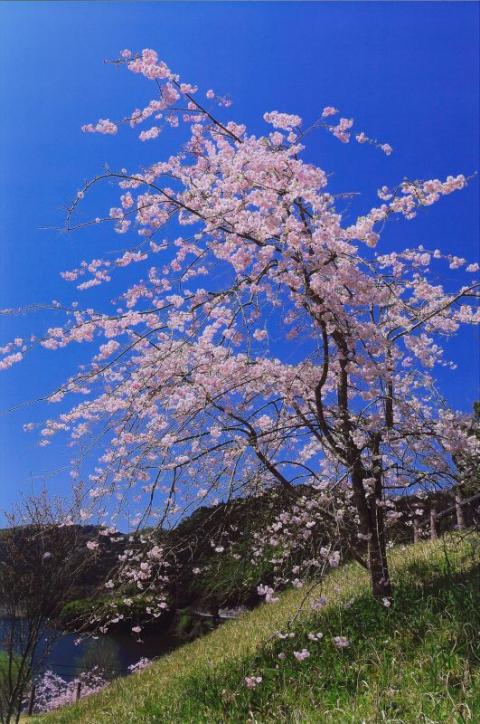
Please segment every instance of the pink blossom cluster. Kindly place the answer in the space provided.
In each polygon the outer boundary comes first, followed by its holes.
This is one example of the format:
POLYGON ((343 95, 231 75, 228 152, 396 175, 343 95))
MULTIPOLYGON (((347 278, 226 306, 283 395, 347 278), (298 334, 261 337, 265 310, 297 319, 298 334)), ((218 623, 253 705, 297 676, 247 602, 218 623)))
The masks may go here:
POLYGON ((113 122, 109 119, 101 119, 95 124, 89 124, 82 126, 82 131, 90 133, 97 133, 109 135, 115 135, 118 131, 118 126, 113 122))
POLYGON ((107 682, 101 669, 96 667, 91 670, 83 673, 71 680, 67 681, 58 675, 49 670, 44 673, 40 679, 35 685, 35 696, 34 711, 37 713, 42 713, 54 710, 71 704, 75 702, 79 691, 81 699, 91 695, 100 691, 106 686, 107 682))
POLYGON ((261 676, 246 676, 244 680, 245 680, 245 684, 247 688, 252 689, 256 688, 258 685, 262 683, 263 679, 261 676))
MULTIPOLYGON (((105 601, 103 606, 94 615, 91 621, 101 633, 105 633, 113 626, 133 616, 140 606, 142 610, 142 624, 131 625, 131 631, 140 641, 143 628, 143 621, 154 621, 168 610, 166 586, 169 581, 169 569, 171 564, 166 558, 166 550, 155 542, 154 537, 146 534, 139 536, 130 536, 130 546, 123 549, 118 556, 119 565, 113 574, 105 583, 105 588, 109 591, 115 590, 116 595, 105 601)), ((104 529, 104 536, 111 544, 116 542, 115 531, 104 529)), ((101 550, 101 540, 87 542, 87 546, 92 550, 101 550)), ((149 663, 148 659, 141 659, 142 665, 137 661, 135 671, 149 663)))
POLYGON ((128 667, 129 672, 130 670, 130 673, 135 673, 149 667, 151 665, 152 661, 146 657, 143 657, 140 659, 135 663, 129 666, 128 667))
POLYGON ((289 131, 298 126, 302 123, 302 119, 297 115, 290 115, 285 113, 281 113, 277 111, 272 111, 264 114, 264 120, 275 128, 289 131))

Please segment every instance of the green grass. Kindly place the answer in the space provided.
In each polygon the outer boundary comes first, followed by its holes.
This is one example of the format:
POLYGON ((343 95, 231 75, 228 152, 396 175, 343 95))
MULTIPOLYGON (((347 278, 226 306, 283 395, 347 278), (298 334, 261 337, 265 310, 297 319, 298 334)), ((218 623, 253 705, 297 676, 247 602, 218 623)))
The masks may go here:
POLYGON ((480 722, 480 564, 477 538, 467 541, 451 535, 434 544, 426 543, 395 550, 391 556, 395 589, 395 603, 388 609, 371 598, 366 574, 354 563, 329 574, 322 591, 329 603, 321 612, 313 612, 303 590, 287 591, 277 604, 263 606, 164 657, 145 671, 113 683, 102 693, 56 713, 35 719, 43 724, 77 722, 88 724, 186 723, 263 722, 319 723, 404 722, 480 722), (263 676, 263 682, 251 691, 245 687, 244 677, 251 674, 263 676), (351 642, 348 648, 340 651, 333 646, 332 636, 345 635, 351 642), (293 616, 293 639, 279 640, 273 633, 287 628, 293 616), (292 651, 307 647, 312 655, 301 663, 294 658, 292 651), (319 644, 308 640, 307 633, 320 630, 324 635, 319 644), (277 660, 280 652, 287 653, 284 661, 277 660))

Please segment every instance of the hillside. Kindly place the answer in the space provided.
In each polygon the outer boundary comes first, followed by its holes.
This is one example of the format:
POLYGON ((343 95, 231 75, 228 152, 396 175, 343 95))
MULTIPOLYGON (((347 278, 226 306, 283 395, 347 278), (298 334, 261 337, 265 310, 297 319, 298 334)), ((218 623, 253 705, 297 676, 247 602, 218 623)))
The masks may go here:
MULTIPOLYGON (((171 551, 171 567, 166 592, 170 611, 154 622, 154 627, 178 635, 182 638, 193 638, 205 629, 208 619, 200 619, 194 611, 206 611, 213 615, 221 608, 233 608, 239 606, 254 607, 261 599, 257 593, 258 583, 271 584, 273 576, 273 567, 267 556, 252 561, 252 541, 256 532, 265 529, 280 512, 296 504, 298 497, 310 497, 314 493, 310 487, 301 485, 295 489, 295 496, 289 497, 278 491, 270 491, 251 499, 238 498, 226 503, 200 508, 172 529, 158 532, 158 541, 171 551), (220 556, 214 549, 219 545, 226 551, 220 556)), ((129 537, 116 534, 117 543, 110 544, 108 538, 100 537, 101 548, 77 585, 78 593, 62 610, 61 625, 74 630, 91 618, 93 610, 102 617, 102 608, 113 599, 104 593, 103 580, 115 564, 115 557, 125 545, 129 537)), ((450 530, 456 523, 455 515, 443 515, 443 511, 451 510, 453 499, 451 491, 438 491, 422 498, 415 495, 394 498, 395 510, 403 514, 398 518, 393 516, 389 524, 389 538, 395 545, 412 542, 414 521, 421 536, 429 538, 432 507, 439 513, 436 524, 438 535, 450 530)), ((146 625, 151 617, 145 614, 146 603, 142 594, 133 587, 127 594, 136 604, 131 608, 119 606, 124 618, 120 626, 130 629, 132 623, 146 625)), ((311 539, 305 544, 309 548, 312 540, 317 549, 330 542, 331 526, 328 516, 321 517, 311 539)), ((347 562, 352 556, 349 542, 355 527, 347 516, 341 526, 341 559, 347 562)), ((464 518, 467 524, 473 522, 476 505, 463 505, 464 518)), ((290 562, 291 567, 301 561, 306 552, 299 547, 290 562)))
POLYGON ((370 598, 366 574, 353 562, 331 573, 321 589, 328 603, 321 611, 311 610, 311 600, 319 597, 319 591, 292 590, 285 593, 278 604, 264 605, 163 658, 144 671, 117 681, 100 694, 83 700, 77 705, 31 721, 56 724, 78 722, 86 724, 219 722, 407 722, 420 721, 437 722, 478 721, 480 717, 480 538, 450 534, 437 542, 401 547, 391 553, 396 587, 394 604, 388 609, 370 598), (245 676, 261 676, 263 681, 251 690, 245 684, 245 676), (332 638, 343 635, 351 643, 344 649, 336 648, 332 638), (311 655, 299 662, 292 653, 307 648, 311 655), (282 641, 274 634, 289 629, 295 636, 282 641), (324 633, 318 643, 307 638, 312 631, 324 633), (279 652, 287 654, 283 662, 278 659, 279 652))

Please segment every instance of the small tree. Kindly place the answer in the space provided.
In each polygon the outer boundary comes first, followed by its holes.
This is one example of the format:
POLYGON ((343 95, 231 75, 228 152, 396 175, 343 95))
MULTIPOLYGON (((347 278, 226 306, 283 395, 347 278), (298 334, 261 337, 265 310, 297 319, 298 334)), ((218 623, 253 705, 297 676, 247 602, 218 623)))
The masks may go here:
MULTIPOLYGON (((197 88, 184 82, 151 49, 134 56, 126 49, 116 63, 150 80, 156 96, 142 109, 136 109, 120 123, 106 119, 84 126, 83 131, 116 135, 121 124, 136 128, 150 118, 155 123, 139 133, 141 142, 156 139, 160 133, 183 124, 190 129, 179 152, 138 171, 108 170, 83 186, 68 211, 67 231, 104 222, 132 240, 120 254, 96 258, 63 275, 81 291, 107 283, 129 265, 142 269, 111 308, 65 308, 66 324, 49 329, 38 344, 53 351, 74 342, 97 343, 91 362, 50 396, 51 403, 81 392, 83 400, 43 427, 43 445, 58 431, 66 431, 75 439, 103 432, 106 445, 90 478, 94 500, 111 496, 136 503, 134 523, 164 525, 193 506, 219 498, 254 495, 276 486, 296 500, 299 482, 310 484, 327 503, 340 487, 354 512, 359 553, 366 549, 374 596, 387 599, 392 591, 386 551, 386 520, 389 516, 388 495, 411 488, 452 485, 452 454, 467 447, 476 456, 479 443, 460 425, 461 417, 449 410, 435 392, 433 368, 445 364, 440 339, 455 334, 461 325, 477 322, 478 281, 471 281, 456 289, 446 289, 429 269, 442 263, 475 275, 479 266, 435 249, 420 248, 374 253, 389 217, 414 218, 419 210, 466 186, 468 179, 460 175, 442 180, 404 180, 396 187, 379 189, 379 204, 352 221, 341 215, 338 198, 329 191, 326 171, 302 158, 308 134, 321 127, 345 144, 351 139, 352 119, 335 119, 338 110, 326 106, 317 122, 305 129, 299 116, 273 111, 263 116, 270 129, 260 136, 249 134, 243 124, 218 118, 213 106, 228 107, 231 102, 208 89, 205 102, 200 100, 197 88), (105 215, 78 223, 74 217, 85 196, 103 181, 120 186, 120 200, 105 215)), ((32 343, 17 340, 4 348, 3 368, 12 365, 31 349, 32 343)), ((151 573, 149 562, 131 554, 138 573, 126 572, 141 588, 151 573)), ((308 533, 315 524, 315 510, 306 506, 292 513, 308 533)), ((390 155, 392 148, 359 132, 354 138, 390 155)), ((276 540, 281 539, 282 520, 275 529, 276 540)), ((274 533, 264 531, 267 544, 274 533)), ((343 506, 333 517, 346 514, 343 506)))
POLYGON ((78 542, 78 526, 65 525, 72 520, 62 511, 61 507, 51 504, 45 494, 26 500, 19 513, 7 515, 9 527, 0 531, 0 605, 2 609, 3 622, 0 645, 3 654, 0 666, 0 721, 6 724, 19 719, 25 697, 33 679, 42 669, 54 643, 61 632, 54 629, 54 619, 76 583, 76 579, 89 558, 84 539, 78 542))

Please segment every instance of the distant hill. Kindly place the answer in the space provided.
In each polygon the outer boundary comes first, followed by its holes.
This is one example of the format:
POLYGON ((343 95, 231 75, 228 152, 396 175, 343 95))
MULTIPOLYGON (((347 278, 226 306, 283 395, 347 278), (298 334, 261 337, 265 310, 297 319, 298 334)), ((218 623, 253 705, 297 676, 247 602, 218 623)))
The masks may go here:
MULTIPOLYGON (((159 541, 165 542, 176 555, 168 588, 169 611, 156 622, 157 627, 173 628, 187 638, 196 636, 213 622, 197 614, 206 613, 214 617, 220 608, 253 607, 261 601, 256 590, 259 583, 270 583, 273 576, 273 564, 266 558, 251 562, 252 538, 255 532, 269 524, 277 514, 293 501, 283 493, 268 492, 253 499, 236 499, 230 502, 197 509, 192 515, 184 519, 173 529, 158 533, 159 541), (223 544, 226 550, 220 554, 214 549, 223 544), (234 555, 229 554, 229 547, 234 551, 234 555)), ((115 543, 107 536, 99 536, 100 528, 89 525, 68 527, 63 530, 76 542, 71 552, 80 558, 87 553, 86 541, 99 537, 102 541, 101 553, 90 560, 81 570, 69 600, 65 602, 60 620, 64 627, 76 629, 111 597, 103 585, 117 564, 117 556, 127 544, 129 536, 119 533, 114 535, 115 543)), ((438 516, 436 524, 438 535, 455 527, 456 521, 451 491, 440 491, 427 497, 403 496, 395 499, 395 508, 403 513, 399 520, 390 524, 389 539, 395 544, 413 542, 413 520, 420 535, 427 539, 430 534, 430 513, 434 507, 438 516)), ((133 618, 138 623, 142 618, 142 594, 136 591, 134 608, 122 611, 126 617, 121 624, 130 628, 133 618)), ((316 533, 316 545, 321 546, 328 538, 329 521, 327 517, 316 533)), ((351 557, 347 520, 342 548, 342 559, 347 562, 351 557)), ((470 523, 480 499, 475 504, 464 506, 465 521, 470 523)), ((307 486, 298 486, 296 496, 309 496, 313 491, 307 486)), ((32 537, 32 531, 25 527, 24 532, 26 544, 32 537)), ((2 558, 2 533, 0 529, 0 561, 2 558)), ((297 557, 302 558, 303 553, 300 549, 297 557)))

